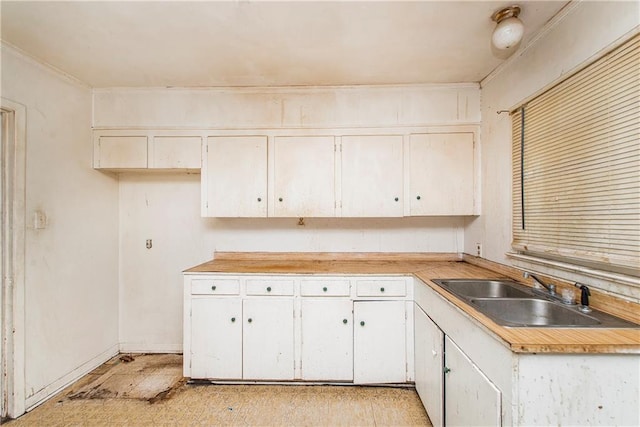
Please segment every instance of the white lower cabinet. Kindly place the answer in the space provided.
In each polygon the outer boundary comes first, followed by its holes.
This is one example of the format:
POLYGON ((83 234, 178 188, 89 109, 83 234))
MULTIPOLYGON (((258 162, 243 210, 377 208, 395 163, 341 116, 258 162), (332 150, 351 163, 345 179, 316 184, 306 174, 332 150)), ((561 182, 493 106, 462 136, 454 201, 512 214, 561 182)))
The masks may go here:
POLYGON ((230 275, 218 274, 185 274, 184 375, 193 379, 261 381, 325 381, 366 384, 373 383, 405 383, 413 380, 413 312, 407 313, 407 305, 411 298, 413 289, 406 278, 395 276, 350 277, 344 276, 333 277, 316 275, 230 275))
POLYGON ((294 326, 293 322, 294 306, 292 298, 282 298, 267 297, 247 299, 243 300, 243 334, 242 339, 243 349, 242 353, 243 379, 270 380, 292 380, 294 376, 294 326))
POLYGON ((301 328, 302 332, 301 353, 301 375, 303 380, 342 381, 353 381, 353 322, 352 303, 351 299, 319 298, 303 298, 301 304, 301 328))
POLYGON ((434 426, 493 426, 501 424, 501 393, 495 386, 450 338, 446 336, 424 311, 416 303, 414 307, 415 337, 415 379, 416 389, 434 426))
POLYGON ((445 400, 446 425, 451 426, 501 426, 501 392, 460 349, 449 337, 445 337, 445 400))
POLYGON ((640 384, 640 357, 636 354, 606 353, 538 353, 514 352, 465 313, 426 284, 416 280, 413 294, 415 305, 415 351, 416 387, 433 425, 462 426, 491 426, 495 425, 534 426, 564 425, 581 426, 640 425, 640 395, 638 391, 640 384), (435 326, 444 336, 444 373, 436 367, 429 368, 429 330, 433 331, 435 326), (440 412, 438 390, 424 392, 426 383, 439 377, 444 378, 444 423, 437 422, 440 412))
POLYGON ((434 427, 444 426, 444 379, 443 375, 444 363, 444 335, 438 327, 417 304, 414 304, 414 326, 415 340, 414 344, 415 358, 415 384, 416 390, 424 405, 434 427))
POLYGON ((191 378, 226 379, 242 379, 242 301, 238 298, 206 297, 194 297, 191 302, 191 348, 190 352, 191 364, 191 378))
POLYGON ((381 383, 403 383, 407 381, 406 332, 406 306, 405 301, 354 301, 354 383, 362 384, 381 383))

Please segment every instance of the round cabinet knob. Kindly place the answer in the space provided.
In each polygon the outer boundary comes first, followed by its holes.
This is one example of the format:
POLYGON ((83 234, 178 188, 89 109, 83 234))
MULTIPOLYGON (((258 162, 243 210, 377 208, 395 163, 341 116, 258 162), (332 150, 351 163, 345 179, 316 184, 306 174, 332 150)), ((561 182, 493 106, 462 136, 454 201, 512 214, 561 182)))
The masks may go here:
POLYGON ((248 318, 248 323, 252 323, 252 318, 248 318))
POLYGON ((348 322, 348 320, 347 319, 343 319, 343 324, 347 324, 348 322))
POLYGON ((323 287, 323 292, 327 292, 328 288, 327 290, 327 287, 323 287))
POLYGON ((436 357, 438 353, 437 352, 436 350, 432 350, 432 356, 435 357, 436 357))
POLYGON ((361 326, 364 326, 365 324, 364 320, 363 322, 362 320, 360 323, 361 326))
POLYGON ((281 196, 278 200, 280 201, 278 202, 282 202, 283 200, 283 199, 281 196))
POLYGON ((418 200, 422 199, 421 198, 421 196, 419 195, 415 198, 418 200))
POLYGON ((215 291, 216 290, 216 286, 215 285, 211 287, 212 291, 215 291))
POLYGON ((394 200, 397 202, 399 201, 399 198, 397 197, 396 196, 394 200))
POLYGON ((257 199, 258 202, 261 202, 262 199, 259 197, 257 199))
POLYGON ((451 372, 451 369, 447 368, 449 367, 444 367, 444 370, 443 370, 446 375, 448 373, 451 372))
POLYGON ((231 319, 231 322, 235 322, 236 320, 235 316, 234 318, 233 316, 231 319))
POLYGON ((271 287, 268 287, 266 288, 267 292, 271 292, 272 288, 271 290, 271 287))
POLYGON ((385 290, 384 286, 383 288, 382 286, 380 289, 380 292, 384 292, 385 290))

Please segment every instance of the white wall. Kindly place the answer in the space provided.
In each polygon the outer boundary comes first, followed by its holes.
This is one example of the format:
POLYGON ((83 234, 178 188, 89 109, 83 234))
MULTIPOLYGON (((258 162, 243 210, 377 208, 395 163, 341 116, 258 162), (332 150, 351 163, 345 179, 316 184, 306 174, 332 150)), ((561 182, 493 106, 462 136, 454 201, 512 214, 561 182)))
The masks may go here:
POLYGON ((639 26, 640 4, 636 2, 578 2, 570 5, 564 13, 534 43, 518 53, 498 71, 482 82, 482 127, 482 215, 469 222, 465 230, 465 253, 475 253, 475 242, 483 243, 484 257, 505 264, 511 263, 504 255, 511 250, 511 120, 508 114, 496 114, 497 110, 508 110, 553 84, 573 71, 587 60, 594 59, 612 44, 639 26))
MULTIPOLYGON (((127 173, 120 175, 120 336, 122 351, 182 351, 182 270, 211 259, 215 251, 437 252, 462 252, 464 219, 443 217, 392 219, 305 219, 305 226, 297 226, 297 219, 217 219, 200 217, 200 175, 127 173), (146 239, 153 239, 153 249, 145 249, 146 239)), ((406 87, 221 89, 122 89, 96 90, 94 94, 94 127, 251 128, 311 127, 331 129, 346 126, 393 126, 479 123, 479 88, 475 85, 426 86, 406 87)))
POLYGON ((91 90, 33 61, 10 48, 2 46, 2 96, 25 106, 27 126, 26 173, 26 205, 27 227, 26 233, 25 300, 26 325, 25 329, 25 369, 27 406, 34 404, 112 355, 118 344, 118 268, 117 264, 118 242, 118 188, 116 180, 91 169, 92 150, 91 141, 91 90), (45 212, 48 223, 45 229, 34 229, 32 219, 35 211, 45 212))

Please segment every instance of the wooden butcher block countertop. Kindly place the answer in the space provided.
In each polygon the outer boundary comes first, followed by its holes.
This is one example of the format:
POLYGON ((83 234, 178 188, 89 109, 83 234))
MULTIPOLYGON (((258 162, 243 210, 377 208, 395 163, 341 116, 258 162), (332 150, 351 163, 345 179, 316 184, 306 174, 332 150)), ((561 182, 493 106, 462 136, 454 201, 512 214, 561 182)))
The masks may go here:
MULTIPOLYGON (((462 257, 455 254, 386 253, 216 253, 213 260, 186 270, 187 273, 320 274, 346 274, 413 275, 457 307, 513 351, 517 353, 617 353, 640 354, 640 329, 556 328, 513 328, 500 326, 468 304, 431 282, 433 278, 511 278, 528 285, 521 277, 521 271, 513 268, 466 256, 464 262, 462 257)), ((640 311, 637 304, 617 299, 592 290, 592 307, 640 323, 640 311)))
POLYGON ((453 261, 461 261, 461 257, 454 254, 448 254, 356 253, 234 253, 224 252, 215 254, 215 259, 187 270, 186 272, 252 273, 273 274, 361 274, 408 275, 425 268, 428 263, 439 262, 445 265, 453 261))

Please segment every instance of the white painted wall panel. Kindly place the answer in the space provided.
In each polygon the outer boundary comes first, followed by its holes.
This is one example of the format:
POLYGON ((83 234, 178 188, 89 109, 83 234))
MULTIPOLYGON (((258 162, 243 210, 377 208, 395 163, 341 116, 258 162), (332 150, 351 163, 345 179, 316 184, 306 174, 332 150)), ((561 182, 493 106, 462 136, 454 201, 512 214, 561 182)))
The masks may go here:
POLYGON ((261 128, 302 127, 395 126, 479 123, 480 119, 480 102, 479 89, 476 84, 454 85, 417 85, 405 86, 301 88, 210 89, 94 89, 94 127, 102 128, 117 127, 181 127, 204 128, 261 128))
POLYGON ((206 222, 201 219, 199 209, 200 175, 134 173, 121 175, 120 186, 120 338, 122 351, 182 351, 182 270, 193 264, 212 257, 212 253, 208 246, 206 222), (146 249, 146 239, 152 239, 152 249, 146 249))
POLYGON ((2 50, 2 96, 26 106, 27 125, 26 218, 32 218, 35 210, 46 214, 46 228, 34 230, 27 219, 25 280, 26 294, 26 354, 25 367, 27 407, 38 402, 117 352, 118 336, 118 264, 118 184, 116 179, 92 169, 91 118, 91 91, 4 46, 2 50))

